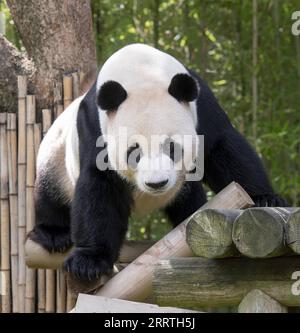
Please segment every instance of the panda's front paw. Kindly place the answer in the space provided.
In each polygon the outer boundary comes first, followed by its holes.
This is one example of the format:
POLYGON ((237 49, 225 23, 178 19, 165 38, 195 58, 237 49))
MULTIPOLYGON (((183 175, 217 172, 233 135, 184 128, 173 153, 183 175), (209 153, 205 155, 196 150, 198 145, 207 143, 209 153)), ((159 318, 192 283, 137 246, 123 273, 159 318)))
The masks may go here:
POLYGON ((254 196, 253 199, 254 202, 256 207, 289 207, 289 205, 286 200, 282 198, 278 195, 274 193, 275 194, 268 194, 264 195, 254 196))
POLYGON ((63 267, 65 271, 75 277, 76 279, 84 281, 94 281, 100 279, 104 275, 108 275, 112 272, 113 268, 113 263, 109 262, 109 261, 102 258, 101 255, 92 253, 92 254, 84 249, 76 248, 69 256, 64 263, 63 267))
POLYGON ((70 230, 68 227, 60 227, 46 226, 41 224, 35 226, 33 230, 28 234, 28 238, 35 242, 39 244, 49 252, 51 253, 56 252, 63 253, 67 251, 72 245, 70 230))

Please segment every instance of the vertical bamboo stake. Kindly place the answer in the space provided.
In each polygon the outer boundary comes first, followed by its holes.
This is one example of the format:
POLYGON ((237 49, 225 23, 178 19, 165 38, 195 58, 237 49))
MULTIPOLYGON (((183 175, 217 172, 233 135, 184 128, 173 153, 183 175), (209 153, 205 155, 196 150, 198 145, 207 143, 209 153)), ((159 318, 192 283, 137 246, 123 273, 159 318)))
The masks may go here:
POLYGON ((19 258, 18 273, 19 295, 19 312, 22 313, 25 311, 25 271, 24 246, 26 235, 26 106, 27 84, 27 80, 26 76, 18 76, 18 238, 19 258))
POLYGON ((18 313, 18 208, 17 185, 17 134, 16 130, 17 120, 16 114, 10 113, 7 119, 7 132, 8 154, 8 161, 9 183, 9 194, 10 216, 10 230, 11 240, 10 244, 11 254, 11 269, 12 291, 12 309, 13 313, 18 313))
MULTIPOLYGON (((39 313, 43 313, 45 312, 46 304, 46 273, 44 269, 39 269, 37 272, 37 303, 38 311, 39 313)), ((37 159, 37 155, 41 140, 41 130, 42 132, 41 124, 34 124, 34 156, 35 162, 37 159)))
MULTIPOLYGON (((46 270, 45 277, 46 290, 45 295, 46 304, 45 305, 45 310, 47 313, 51 313, 55 312, 55 295, 56 297, 55 288, 55 271, 53 270, 46 270)), ((47 109, 42 110, 43 128, 43 135, 44 137, 51 126, 52 122, 52 117, 51 110, 47 109)))
POLYGON ((0 113, 0 139, 1 161, 0 176, 1 174, 0 193, 1 205, 0 210, 1 232, 1 265, 2 299, 1 297, 2 311, 3 313, 7 313, 11 312, 10 285, 10 236, 9 205, 9 190, 8 185, 9 181, 8 168, 8 156, 7 133, 6 129, 7 117, 7 113, 0 113))
POLYGON ((63 86, 64 104, 64 109, 66 109, 71 103, 73 99, 73 93, 72 95, 73 85, 73 77, 70 75, 64 75, 63 80, 63 86))
MULTIPOLYGON (((35 96, 29 94, 26 99, 26 139, 27 159, 26 163, 27 167, 26 172, 26 234, 32 230, 34 226, 35 220, 34 193, 35 171, 35 160, 34 137, 34 124, 36 120, 36 105, 35 96)), ((26 268, 26 275, 25 298, 25 313, 31 313, 35 312, 35 292, 36 274, 36 270, 32 269, 26 268)))
POLYGON ((66 304, 67 288, 65 276, 62 270, 57 270, 57 275, 56 279, 57 283, 57 313, 65 313, 66 311, 66 304))
POLYGON ((72 72, 73 84, 73 100, 74 100, 80 96, 79 88, 79 84, 80 80, 79 74, 78 72, 74 72, 73 74, 72 72))
POLYGON ((55 311, 55 298, 56 294, 55 291, 55 271, 53 270, 48 270, 47 268, 46 273, 46 313, 54 313, 55 311))

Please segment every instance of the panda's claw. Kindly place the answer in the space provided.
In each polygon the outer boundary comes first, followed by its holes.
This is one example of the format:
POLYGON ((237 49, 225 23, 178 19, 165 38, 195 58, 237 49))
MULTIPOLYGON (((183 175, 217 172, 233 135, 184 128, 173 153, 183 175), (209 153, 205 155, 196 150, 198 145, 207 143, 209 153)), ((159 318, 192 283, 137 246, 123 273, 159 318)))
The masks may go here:
POLYGON ((75 277, 76 279, 86 281, 93 281, 98 280, 104 275, 108 274, 112 271, 113 267, 113 263, 110 263, 97 254, 93 254, 87 253, 81 249, 75 249, 69 256, 64 263, 63 268, 64 270, 75 277))

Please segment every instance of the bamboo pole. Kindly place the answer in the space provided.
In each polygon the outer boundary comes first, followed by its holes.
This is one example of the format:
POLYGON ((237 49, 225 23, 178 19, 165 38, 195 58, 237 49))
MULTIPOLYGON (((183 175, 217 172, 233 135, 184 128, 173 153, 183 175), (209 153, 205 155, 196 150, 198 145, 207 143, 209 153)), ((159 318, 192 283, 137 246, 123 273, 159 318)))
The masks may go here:
POLYGON ((73 86, 73 100, 74 100, 80 96, 80 79, 79 72, 74 72, 73 74, 72 72, 73 86))
POLYGON ((57 297, 56 295, 57 301, 57 308, 56 312, 59 313, 64 313, 66 312, 67 290, 67 286, 65 276, 62 270, 57 270, 56 282, 57 292, 57 297))
MULTIPOLYGON (((56 295, 55 290, 55 279, 56 275, 55 271, 47 269, 45 273, 45 283, 46 287, 45 298, 45 309, 46 313, 51 313, 55 312, 55 301, 56 295)), ((50 109, 44 109, 42 111, 43 131, 43 135, 44 137, 51 126, 52 122, 52 114, 50 109)))
POLYGON ((73 100, 73 91, 72 93, 73 87, 73 79, 72 75, 64 75, 63 78, 63 89, 64 109, 65 109, 70 105, 73 100))
MULTIPOLYGON (((37 272, 37 304, 38 312, 40 313, 44 313, 46 309, 46 273, 44 269, 39 269, 37 272)), ((42 131, 41 124, 34 124, 34 144, 35 162, 37 159, 37 155, 41 140, 41 135, 42 131)), ((25 251, 26 253, 26 248, 25 251)))
MULTIPOLYGON (((110 280, 100 289, 97 295, 134 301, 141 301, 146 299, 151 292, 153 277, 154 266, 159 260, 173 257, 184 257, 191 256, 192 253, 186 242, 186 226, 190 218, 189 218, 174 229, 138 258, 110 280)), ((247 193, 238 184, 233 182, 220 192, 211 200, 200 209, 210 208, 227 209, 239 209, 251 206, 253 202, 247 193)))
POLYGON ((27 80, 26 76, 18 76, 18 238, 19 258, 18 273, 19 295, 19 312, 23 313, 25 310, 25 274, 26 270, 24 256, 24 246, 26 235, 26 106, 27 84, 27 80))
MULTIPOLYGON (((36 119, 36 103, 35 96, 31 95, 27 95, 26 102, 27 102, 26 109, 26 141, 27 159, 26 166, 27 164, 26 173, 26 235, 34 228, 35 220, 34 193, 35 171, 35 153, 34 130, 34 126, 36 119)), ((26 268, 26 275, 25 298, 25 313, 31 313, 35 312, 35 294, 36 274, 36 270, 28 268, 26 268)))
POLYGON ((9 186, 9 193, 10 227, 10 233, 11 267, 12 295, 12 310, 14 314, 18 312, 18 245, 18 198, 17 194, 18 190, 17 185, 17 134, 16 130, 17 126, 17 118, 16 114, 10 113, 7 120, 8 158, 9 186))
POLYGON ((238 253, 232 239, 232 234, 233 224, 236 218, 241 212, 240 210, 235 210, 205 209, 194 215, 187 225, 187 242, 194 254, 198 256, 209 258, 222 258, 234 255, 238 253))
POLYGON ((8 154, 7 133, 6 129, 7 117, 7 113, 0 113, 0 148, 1 152, 0 173, 1 178, 0 187, 0 193, 1 205, 0 210, 1 232, 1 272, 2 290, 1 307, 3 313, 7 313, 11 312, 11 297, 10 292, 11 288, 10 275, 10 235, 9 204, 9 185, 8 162, 8 154))
POLYGON ((55 300, 56 296, 55 283, 55 279, 56 275, 54 270, 46 270, 46 313, 54 313, 55 311, 55 300))

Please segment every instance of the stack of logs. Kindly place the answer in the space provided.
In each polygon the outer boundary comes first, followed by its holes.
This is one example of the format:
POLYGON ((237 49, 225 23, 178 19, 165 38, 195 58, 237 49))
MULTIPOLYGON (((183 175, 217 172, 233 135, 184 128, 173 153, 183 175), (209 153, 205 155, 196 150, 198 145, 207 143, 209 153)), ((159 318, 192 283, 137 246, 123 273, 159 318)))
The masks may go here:
POLYGON ((42 110, 42 123, 36 122, 36 104, 35 95, 27 95, 27 78, 23 76, 18 77, 18 113, 0 113, 0 157, 1 189, 0 194, 1 200, 0 204, 1 246, 1 274, 0 278, 1 288, 1 312, 64 312, 74 307, 74 298, 67 290, 64 276, 60 271, 48 270, 35 270, 26 268, 24 246, 26 235, 33 227, 35 222, 34 209, 34 198, 35 164, 37 153, 42 137, 46 134, 52 123, 63 111, 79 94, 79 73, 64 75, 62 89, 55 88, 55 110, 46 109, 42 110))
POLYGON ((164 306, 169 305, 193 309, 206 308, 232 307, 239 306, 239 312, 286 312, 288 307, 300 307, 300 257, 296 257, 300 254, 300 208, 249 208, 243 211, 239 210, 227 210, 205 209, 194 214, 187 225, 187 242, 195 256, 203 258, 172 259, 160 261, 155 271, 154 286, 154 291, 158 304, 164 306))

